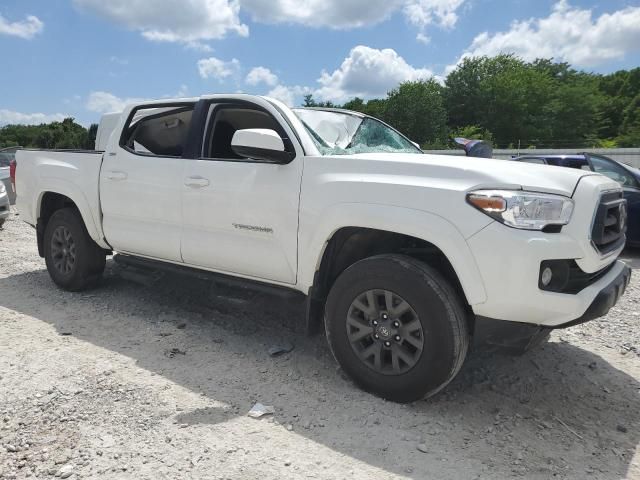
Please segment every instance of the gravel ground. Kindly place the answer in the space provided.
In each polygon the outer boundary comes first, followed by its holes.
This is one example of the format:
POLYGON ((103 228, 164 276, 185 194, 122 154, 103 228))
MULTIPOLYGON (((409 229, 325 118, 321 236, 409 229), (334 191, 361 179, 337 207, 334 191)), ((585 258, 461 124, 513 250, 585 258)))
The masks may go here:
MULTIPOLYGON (((553 334, 550 343, 522 357, 472 353, 458 378, 437 398, 404 406, 386 402, 358 390, 339 372, 322 337, 306 338, 301 325, 302 307, 281 299, 215 287, 199 280, 158 276, 135 283, 131 274, 110 262, 101 288, 84 294, 71 294, 55 289, 36 250, 34 229, 13 218, 0 233, 0 478, 209 479, 354 478, 470 479, 481 478, 548 478, 603 479, 640 478, 640 270, 623 300, 606 318, 553 334), (256 402, 274 406, 276 414, 260 419, 248 418, 247 413, 256 402), (295 344, 294 351, 273 359, 267 350, 283 342, 295 344)), ((640 269, 640 251, 625 255, 636 269, 640 269)))

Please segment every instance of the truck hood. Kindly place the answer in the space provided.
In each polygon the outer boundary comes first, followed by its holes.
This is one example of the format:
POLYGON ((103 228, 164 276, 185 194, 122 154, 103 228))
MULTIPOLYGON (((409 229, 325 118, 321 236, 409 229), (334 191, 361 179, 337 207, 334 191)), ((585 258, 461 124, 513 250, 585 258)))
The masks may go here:
POLYGON ((502 160, 426 154, 367 153, 333 157, 337 160, 360 162, 365 161, 370 163, 363 171, 374 173, 429 178, 454 183, 456 188, 460 190, 483 189, 519 189, 538 192, 558 194, 571 197, 580 179, 596 173, 575 169, 502 160))

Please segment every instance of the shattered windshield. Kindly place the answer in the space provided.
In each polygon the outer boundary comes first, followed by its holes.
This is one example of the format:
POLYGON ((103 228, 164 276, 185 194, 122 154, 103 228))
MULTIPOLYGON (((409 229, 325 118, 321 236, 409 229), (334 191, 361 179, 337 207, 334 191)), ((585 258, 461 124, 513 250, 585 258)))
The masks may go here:
POLYGON ((412 143, 396 131, 379 121, 370 117, 363 117, 343 112, 307 109, 293 109, 303 123, 315 142, 322 155, 344 155, 360 153, 408 153, 419 154, 424 153, 412 143))

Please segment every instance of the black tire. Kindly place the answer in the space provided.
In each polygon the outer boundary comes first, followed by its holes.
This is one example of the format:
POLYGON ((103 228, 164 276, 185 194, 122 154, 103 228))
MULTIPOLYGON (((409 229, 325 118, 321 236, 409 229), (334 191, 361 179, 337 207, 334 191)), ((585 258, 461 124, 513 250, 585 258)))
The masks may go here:
POLYGON ((46 227, 44 235, 44 255, 48 271, 54 283, 64 290, 76 292, 95 286, 100 279, 105 268, 106 260, 106 253, 91 238, 78 211, 72 208, 65 208, 55 212, 50 219, 46 227), (61 260, 59 240, 62 231, 62 237, 68 236, 71 247, 64 249, 65 255, 73 249, 73 261, 61 260), (60 266, 61 261, 65 262, 64 266, 60 266))
MULTIPOLYGON (((444 388, 458 373, 465 359, 469 345, 469 337, 466 312, 460 297, 440 273, 424 263, 407 256, 390 254, 367 258, 351 266, 338 277, 330 292, 325 308, 325 324, 328 341, 334 356, 345 372, 364 390, 389 400, 404 403, 434 395, 444 388), (398 361, 391 362, 392 353, 388 351, 379 355, 387 365, 387 370, 373 366, 361 358, 364 349, 357 353, 358 346, 352 346, 353 332, 351 320, 347 322, 347 316, 354 316, 354 302, 367 292, 382 291, 402 297, 411 308, 411 318, 418 318, 422 330, 415 335, 422 338, 422 348, 414 352, 413 365, 404 364, 405 372, 398 368, 398 361)), ((393 322, 394 326, 400 326, 396 333, 404 333, 404 320, 393 322)), ((379 326, 374 327, 375 338, 381 339, 379 326)), ((373 333, 361 342, 375 342, 373 333)), ((396 339, 400 345, 408 345, 397 335, 396 339)), ((363 323, 371 315, 363 315, 363 323)), ((406 322, 416 325, 412 319, 406 322)), ((383 333, 388 336, 386 328, 383 333)))

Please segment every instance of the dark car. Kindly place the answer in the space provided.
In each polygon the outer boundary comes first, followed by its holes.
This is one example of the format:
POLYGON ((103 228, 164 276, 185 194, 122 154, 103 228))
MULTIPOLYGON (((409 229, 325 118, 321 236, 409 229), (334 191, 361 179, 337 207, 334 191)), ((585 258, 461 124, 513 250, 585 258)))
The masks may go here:
POLYGON ((624 190, 624 196, 628 204, 628 219, 627 242, 630 246, 640 247, 640 170, 618 162, 601 155, 586 153, 573 155, 527 155, 514 158, 514 161, 543 164, 593 171, 604 175, 620 183, 624 190))

